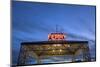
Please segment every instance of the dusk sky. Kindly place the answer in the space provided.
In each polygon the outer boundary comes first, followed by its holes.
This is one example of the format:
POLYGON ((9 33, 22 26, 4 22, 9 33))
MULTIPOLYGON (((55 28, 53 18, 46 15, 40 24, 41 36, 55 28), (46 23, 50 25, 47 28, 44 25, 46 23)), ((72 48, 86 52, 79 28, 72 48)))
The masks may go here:
POLYGON ((31 2, 27 2, 13 1, 12 6, 12 52, 13 64, 16 64, 21 44, 21 42, 44 41, 48 40, 48 34, 52 32, 55 32, 56 26, 57 24, 59 27, 59 31, 66 33, 67 38, 65 39, 67 40, 84 41, 88 41, 89 43, 90 52, 92 57, 95 57, 95 22, 95 6, 84 6, 80 5, 62 4, 54 4, 47 3, 31 2))

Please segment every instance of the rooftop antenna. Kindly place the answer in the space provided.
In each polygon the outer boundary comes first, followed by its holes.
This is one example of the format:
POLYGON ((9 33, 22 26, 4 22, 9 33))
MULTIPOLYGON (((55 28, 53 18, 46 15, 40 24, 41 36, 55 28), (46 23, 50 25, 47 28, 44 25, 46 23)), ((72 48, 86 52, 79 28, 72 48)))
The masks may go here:
POLYGON ((61 33, 60 32, 63 33, 63 29, 58 25, 56 25, 56 33, 59 33, 57 32, 61 33))
POLYGON ((58 25, 56 25, 56 34, 58 31, 58 25))
POLYGON ((56 34, 58 31, 58 25, 56 25, 56 34))

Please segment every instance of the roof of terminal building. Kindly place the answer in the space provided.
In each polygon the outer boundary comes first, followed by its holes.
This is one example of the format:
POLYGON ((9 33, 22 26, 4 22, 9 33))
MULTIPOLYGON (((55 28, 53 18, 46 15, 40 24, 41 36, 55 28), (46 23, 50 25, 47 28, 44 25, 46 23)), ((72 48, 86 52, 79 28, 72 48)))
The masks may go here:
POLYGON ((55 41, 51 40, 49 41, 41 41, 29 42, 23 42, 20 44, 25 45, 29 44, 27 45, 31 44, 29 45, 36 44, 65 44, 68 43, 66 44, 78 43, 76 44, 81 43, 88 43, 88 41, 72 41, 60 40, 53 40, 55 41))

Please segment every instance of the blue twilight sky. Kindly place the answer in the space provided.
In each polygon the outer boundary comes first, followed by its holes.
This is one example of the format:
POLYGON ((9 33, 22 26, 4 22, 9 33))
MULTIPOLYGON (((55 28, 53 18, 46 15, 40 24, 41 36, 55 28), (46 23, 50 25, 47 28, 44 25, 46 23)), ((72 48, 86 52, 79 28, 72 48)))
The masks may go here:
POLYGON ((89 46, 91 51, 90 52, 92 57, 95 57, 95 15, 96 9, 95 11, 95 6, 84 6, 80 5, 62 4, 55 4, 45 3, 31 2, 27 2, 13 1, 12 4, 12 52, 13 64, 16 64, 17 62, 18 55, 20 47, 20 43, 22 42, 39 41, 43 41, 48 39, 47 37, 49 33, 54 32, 55 32, 56 25, 59 25, 59 31, 63 32, 67 34, 67 36, 66 40, 85 40, 89 41, 89 46))

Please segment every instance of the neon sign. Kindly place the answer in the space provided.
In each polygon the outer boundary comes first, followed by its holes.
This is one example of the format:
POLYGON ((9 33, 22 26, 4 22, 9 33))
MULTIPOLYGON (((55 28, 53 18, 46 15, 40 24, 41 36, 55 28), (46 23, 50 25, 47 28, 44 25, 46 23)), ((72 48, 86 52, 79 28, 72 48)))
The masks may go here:
POLYGON ((51 40, 64 40, 65 38, 65 37, 64 33, 52 33, 48 35, 48 39, 51 40))

